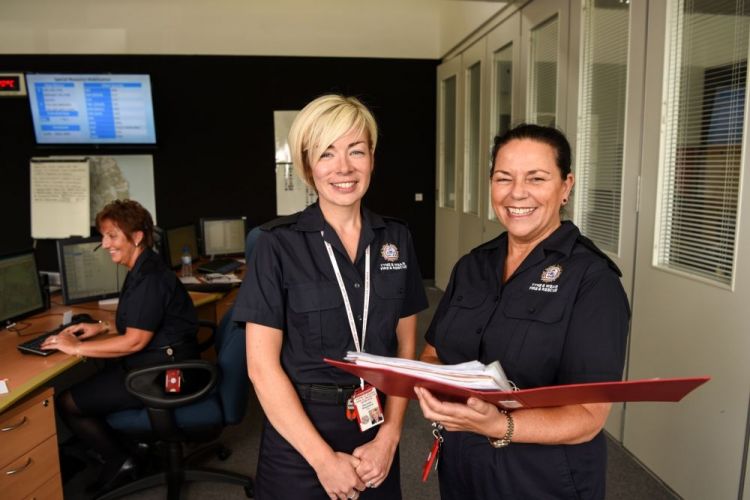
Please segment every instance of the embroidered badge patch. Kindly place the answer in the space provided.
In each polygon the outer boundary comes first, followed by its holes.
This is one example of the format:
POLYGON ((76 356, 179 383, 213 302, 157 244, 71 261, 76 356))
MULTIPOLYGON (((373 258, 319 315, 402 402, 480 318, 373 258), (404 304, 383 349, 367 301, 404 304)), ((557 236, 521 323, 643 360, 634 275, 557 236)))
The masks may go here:
POLYGON ((540 278, 543 283, 552 283, 558 280, 562 273, 562 267, 559 265, 552 265, 544 269, 542 273, 540 278))
POLYGON ((399 251, 396 245, 391 243, 387 243, 382 246, 380 251, 381 255, 385 261, 390 262, 396 262, 399 258, 399 251))

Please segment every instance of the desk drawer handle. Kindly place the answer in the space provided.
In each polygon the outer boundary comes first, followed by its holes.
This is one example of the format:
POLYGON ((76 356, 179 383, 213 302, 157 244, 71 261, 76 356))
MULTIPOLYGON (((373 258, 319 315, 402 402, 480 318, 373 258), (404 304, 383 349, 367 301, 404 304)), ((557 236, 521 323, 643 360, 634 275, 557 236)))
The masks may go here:
POLYGON ((0 432, 6 432, 14 430, 20 427, 24 424, 25 424, 27 420, 26 416, 24 416, 21 420, 21 421, 16 424, 13 424, 6 427, 0 428, 0 432))
POLYGON ((32 459, 29 457, 27 460, 26 464, 25 464, 19 468, 11 470, 6 471, 5 473, 7 476, 11 476, 19 473, 22 472, 29 467, 32 463, 32 459))

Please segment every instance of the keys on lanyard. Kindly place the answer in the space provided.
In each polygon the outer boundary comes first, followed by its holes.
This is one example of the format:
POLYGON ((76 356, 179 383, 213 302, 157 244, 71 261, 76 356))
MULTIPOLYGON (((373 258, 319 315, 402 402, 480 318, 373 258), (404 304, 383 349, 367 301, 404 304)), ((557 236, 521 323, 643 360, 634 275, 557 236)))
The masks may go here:
POLYGON ((433 422, 432 425, 433 429, 432 432, 434 439, 433 444, 423 467, 422 478, 422 482, 426 482, 430 473, 433 468, 437 470, 438 461, 441 448, 444 439, 441 434, 441 431, 445 428, 438 422, 433 422))

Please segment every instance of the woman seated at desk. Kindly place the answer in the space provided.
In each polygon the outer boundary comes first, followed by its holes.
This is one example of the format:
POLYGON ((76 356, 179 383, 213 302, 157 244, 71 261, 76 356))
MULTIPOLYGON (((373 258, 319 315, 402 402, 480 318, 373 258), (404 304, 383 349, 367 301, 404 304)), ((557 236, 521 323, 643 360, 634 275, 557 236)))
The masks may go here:
POLYGON ((110 489, 123 478, 134 474, 135 464, 122 447, 104 419, 106 415, 120 410, 143 407, 142 403, 125 390, 125 376, 130 369, 172 360, 177 361, 198 357, 197 340, 197 316, 191 300, 183 285, 153 250, 153 220, 148 211, 134 200, 117 200, 105 206, 96 216, 96 225, 102 236, 102 248, 109 252, 113 262, 127 267, 129 272, 122 288, 116 315, 116 329, 119 335, 88 340, 111 330, 108 322, 75 324, 47 339, 41 347, 61 351, 71 355, 99 358, 109 358, 104 369, 91 378, 62 393, 57 399, 57 405, 65 422, 74 434, 103 457, 104 464, 98 481, 89 488, 93 491, 110 489))

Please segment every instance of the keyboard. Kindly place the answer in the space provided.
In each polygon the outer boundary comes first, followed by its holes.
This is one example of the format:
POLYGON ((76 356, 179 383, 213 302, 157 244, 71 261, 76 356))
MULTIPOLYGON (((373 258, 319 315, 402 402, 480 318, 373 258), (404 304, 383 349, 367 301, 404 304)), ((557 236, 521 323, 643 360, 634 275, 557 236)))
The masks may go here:
POLYGON ((234 259, 228 258, 224 258, 222 259, 215 259, 200 265, 197 270, 202 273, 210 273, 229 274, 242 266, 242 263, 234 259))
POLYGON ((61 326, 42 334, 34 338, 17 345, 17 347, 23 354, 34 354, 44 356, 48 356, 58 351, 56 350, 45 350, 40 348, 44 341, 50 336, 58 334, 65 327, 61 326))

